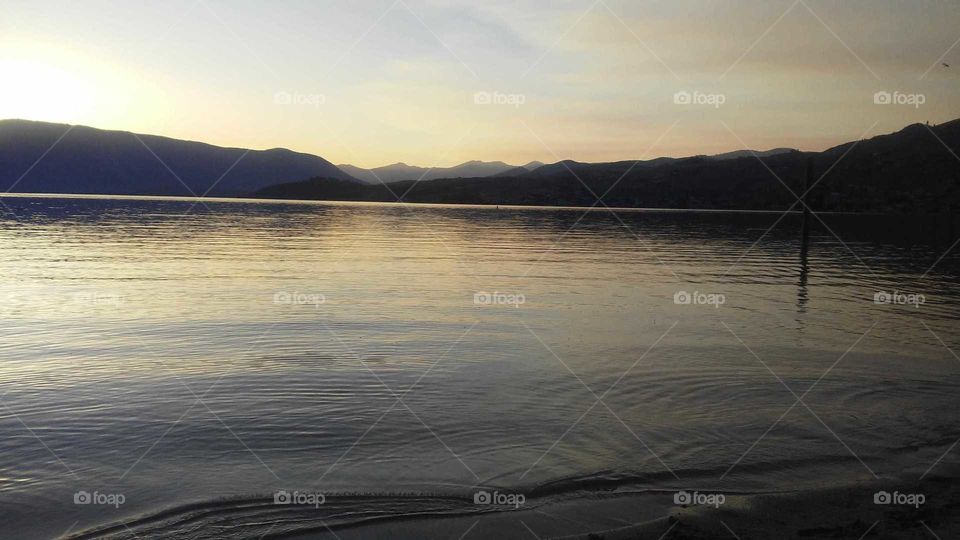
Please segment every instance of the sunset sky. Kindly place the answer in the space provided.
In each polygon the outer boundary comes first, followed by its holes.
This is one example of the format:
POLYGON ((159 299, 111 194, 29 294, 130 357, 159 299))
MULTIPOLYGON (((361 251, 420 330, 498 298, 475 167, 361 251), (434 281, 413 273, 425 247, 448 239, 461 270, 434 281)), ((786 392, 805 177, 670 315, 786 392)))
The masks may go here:
POLYGON ((748 146, 760 149, 785 146, 814 151, 868 134, 890 132, 913 122, 940 122, 960 116, 960 3, 940 0, 763 1, 511 0, 489 2, 412 0, 233 2, 210 0, 44 2, 3 0, 0 21, 0 117, 73 123, 252 148, 286 147, 323 156, 335 163, 377 166, 399 161, 425 166, 444 166, 475 159, 521 164, 533 160, 604 161, 723 152, 748 146), (874 93, 922 94, 922 104, 875 105, 874 93), (675 104, 675 93, 721 97, 722 104, 675 104), (476 104, 477 92, 497 93, 492 104, 476 104))

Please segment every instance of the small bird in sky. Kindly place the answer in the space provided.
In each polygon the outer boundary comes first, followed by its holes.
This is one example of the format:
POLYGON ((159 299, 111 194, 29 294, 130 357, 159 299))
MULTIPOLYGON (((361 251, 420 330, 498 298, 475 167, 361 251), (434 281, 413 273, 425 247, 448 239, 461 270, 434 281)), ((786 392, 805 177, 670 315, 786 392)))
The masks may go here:
POLYGON ((950 65, 946 63, 942 63, 943 66, 949 68, 950 66, 950 65))

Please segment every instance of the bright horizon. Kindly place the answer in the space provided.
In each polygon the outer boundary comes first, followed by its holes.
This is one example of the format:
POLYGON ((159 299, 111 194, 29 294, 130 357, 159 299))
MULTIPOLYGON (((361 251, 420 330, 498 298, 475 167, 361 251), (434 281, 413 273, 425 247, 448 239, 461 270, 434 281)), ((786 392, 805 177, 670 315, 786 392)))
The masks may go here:
POLYGON ((220 146, 262 149, 280 147, 318 155, 332 162, 370 168, 401 162, 424 167, 446 167, 477 159, 520 165, 533 161, 604 162, 788 147, 815 152, 848 141, 894 131, 914 122, 940 123, 960 116, 957 71, 960 67, 960 6, 927 0, 921 8, 896 2, 847 2, 840 5, 811 0, 731 5, 696 2, 654 2, 641 5, 623 1, 470 3, 399 0, 319 5, 291 1, 280 6, 242 5, 202 0, 133 6, 118 2, 35 4, 17 1, 6 3, 0 27, 1 118, 59 122, 199 141, 220 146), (922 97, 922 103, 875 104, 876 92, 922 97), (678 92, 714 103, 676 104, 678 92))

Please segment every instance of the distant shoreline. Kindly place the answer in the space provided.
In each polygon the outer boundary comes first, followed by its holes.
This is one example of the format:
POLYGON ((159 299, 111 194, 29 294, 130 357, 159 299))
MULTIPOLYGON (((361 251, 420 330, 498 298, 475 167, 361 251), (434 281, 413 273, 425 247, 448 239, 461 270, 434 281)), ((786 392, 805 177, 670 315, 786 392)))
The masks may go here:
MULTIPOLYGON (((400 205, 427 208, 464 208, 494 210, 582 211, 597 212, 669 213, 764 214, 780 215, 778 214, 803 215, 803 210, 725 209, 695 208, 623 207, 592 206, 508 205, 462 203, 435 203, 396 201, 328 200, 264 198, 248 197, 205 197, 149 195, 77 194, 67 193, 0 193, 0 199, 76 199, 99 200, 152 200, 195 203, 200 204, 207 202, 222 203, 329 206, 333 205, 384 206, 400 205)), ((897 216, 905 214, 880 212, 828 211, 819 211, 815 214, 822 215, 897 216)), ((933 213, 906 215, 923 216, 944 215, 933 213)))

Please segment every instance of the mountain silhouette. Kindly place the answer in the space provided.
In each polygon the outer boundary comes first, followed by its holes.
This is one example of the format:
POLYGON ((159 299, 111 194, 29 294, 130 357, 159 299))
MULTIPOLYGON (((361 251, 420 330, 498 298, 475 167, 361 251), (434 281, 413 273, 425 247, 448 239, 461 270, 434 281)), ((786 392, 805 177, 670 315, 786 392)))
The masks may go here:
POLYGON ((894 133, 848 143, 818 153, 779 149, 760 154, 735 152, 712 157, 702 156, 593 164, 567 160, 508 176, 399 182, 391 187, 350 185, 336 179, 319 178, 269 187, 256 193, 257 197, 278 198, 381 201, 396 202, 396 194, 406 193, 404 202, 529 205, 592 206, 602 194, 604 205, 618 207, 786 210, 803 208, 795 201, 803 192, 808 160, 813 159, 815 186, 807 197, 814 210, 905 213, 960 212, 960 119, 936 126, 912 125, 894 133))
POLYGON ((468 178, 492 176, 517 168, 502 162, 469 161, 453 167, 446 167, 428 168, 408 165, 404 163, 399 163, 371 169, 365 169, 349 165, 338 165, 339 168, 353 177, 369 184, 387 183, 408 180, 431 180, 441 178, 468 178))
POLYGON ((322 158, 285 149, 255 150, 228 148, 152 135, 136 135, 131 132, 102 130, 88 127, 21 120, 2 120, 0 124, 0 191, 12 192, 190 196, 194 195, 233 196, 249 193, 276 183, 317 176, 353 180, 350 176, 322 158))

